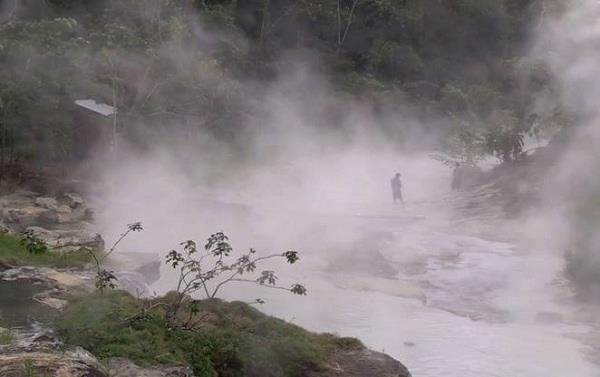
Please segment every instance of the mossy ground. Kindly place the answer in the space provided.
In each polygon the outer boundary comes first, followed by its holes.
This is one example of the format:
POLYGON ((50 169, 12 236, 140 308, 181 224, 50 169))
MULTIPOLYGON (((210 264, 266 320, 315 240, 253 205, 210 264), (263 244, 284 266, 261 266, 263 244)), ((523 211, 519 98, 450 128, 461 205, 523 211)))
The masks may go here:
POLYGON ((8 233, 0 233, 0 263, 15 266, 27 265, 32 266, 44 266, 58 268, 68 268, 72 267, 77 268, 83 267, 91 262, 91 257, 85 252, 74 251, 66 252, 49 251, 41 254, 36 254, 28 252, 25 247, 21 244, 21 236, 8 233))
POLYGON ((14 339, 14 335, 11 330, 2 328, 0 326, 0 345, 8 345, 12 343, 14 339))
MULTIPOLYGON (((197 313, 190 322, 186 310, 182 310, 182 319, 188 324, 188 328, 178 327, 172 328, 164 318, 164 312, 157 306, 141 315, 144 302, 123 292, 111 291, 72 298, 57 326, 67 344, 82 346, 100 358, 125 357, 142 365, 189 364, 197 377, 221 376, 274 377, 295 377, 306 376, 309 371, 319 370, 334 350, 364 347, 358 340, 350 338, 340 338, 330 334, 315 334, 281 320, 266 315, 245 303, 237 302, 228 303, 217 299, 200 301, 197 313)), ((158 299, 145 302, 147 306, 158 303, 158 299)))

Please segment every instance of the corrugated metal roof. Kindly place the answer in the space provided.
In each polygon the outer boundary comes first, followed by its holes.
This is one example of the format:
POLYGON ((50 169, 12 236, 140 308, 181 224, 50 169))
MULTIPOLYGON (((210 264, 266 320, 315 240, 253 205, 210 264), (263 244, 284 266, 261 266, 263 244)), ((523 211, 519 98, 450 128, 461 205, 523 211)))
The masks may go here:
POLYGON ((98 103, 94 100, 90 99, 85 99, 81 100, 75 100, 75 104, 79 106, 87 109, 103 116, 107 117, 115 114, 116 110, 114 107, 106 104, 98 103))

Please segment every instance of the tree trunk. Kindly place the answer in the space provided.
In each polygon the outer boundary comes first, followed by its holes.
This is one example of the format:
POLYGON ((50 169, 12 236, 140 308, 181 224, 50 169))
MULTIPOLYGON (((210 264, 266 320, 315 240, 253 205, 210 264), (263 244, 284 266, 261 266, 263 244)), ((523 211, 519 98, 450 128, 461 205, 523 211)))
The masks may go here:
POLYGON ((268 27, 269 10, 270 4, 270 0, 264 0, 263 4, 262 15, 261 25, 259 37, 259 44, 261 51, 264 48, 265 36, 267 32, 266 28, 268 27))

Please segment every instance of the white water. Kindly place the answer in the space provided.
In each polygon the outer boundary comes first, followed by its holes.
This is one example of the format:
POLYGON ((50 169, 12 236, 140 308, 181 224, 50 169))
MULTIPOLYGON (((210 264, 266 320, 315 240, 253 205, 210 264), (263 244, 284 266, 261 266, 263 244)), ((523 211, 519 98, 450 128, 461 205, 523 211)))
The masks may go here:
MULTIPOLYGON (((497 213, 486 208, 474 208, 469 218, 452 208, 463 207, 470 192, 457 196, 446 192, 450 172, 431 160, 407 161, 404 166, 406 207, 390 208, 386 171, 394 171, 395 160, 369 161, 363 164, 353 163, 348 176, 332 162, 334 175, 323 174, 308 180, 307 187, 315 189, 298 196, 274 188, 281 198, 298 198, 300 203, 276 201, 271 208, 258 206, 241 221, 239 212, 227 214, 228 209, 208 208, 190 196, 177 181, 119 181, 114 199, 108 201, 106 223, 111 227, 105 234, 117 234, 122 224, 115 224, 114 217, 144 222, 145 232, 128 240, 123 248, 164 253, 177 245, 177 241, 193 238, 200 242, 210 231, 223 230, 231 236, 235 250, 253 247, 265 253, 296 248, 303 254, 298 265, 274 265, 282 283, 302 282, 310 290, 306 297, 245 285, 231 285, 220 294, 222 298, 252 301, 259 297, 266 300, 261 310, 315 331, 358 337, 370 348, 384 351, 404 363, 415 377, 544 377, 553 376, 600 377, 600 367, 585 360, 585 347, 565 334, 588 333, 591 329, 572 320, 573 303, 561 303, 570 294, 563 285, 556 283, 564 266, 562 255, 546 247, 521 246, 518 235, 496 226, 505 223, 497 213), (549 324, 535 320, 539 312, 559 313, 565 321, 549 324), (380 265, 366 267, 369 260, 379 260, 384 266, 397 268, 399 273, 379 272, 380 265), (408 221, 413 216, 425 216, 424 220, 408 221), (375 171, 371 166, 384 166, 375 171), (494 234, 495 241, 485 235, 494 234)), ((152 287, 160 294, 174 288, 174 272, 164 265, 161 280, 152 287)), ((272 200, 273 186, 263 186, 267 192, 257 199, 267 204, 272 200)), ((542 231, 532 226, 533 233, 548 233, 542 221, 542 231)), ((260 191, 246 188, 248 192, 259 195, 260 191)))
MULTIPOLYGON (((378 245, 388 262, 404 270, 392 279, 381 278, 367 271, 345 271, 335 265, 348 253, 357 253, 354 249, 332 251, 332 245, 323 245, 306 253, 301 263, 293 268, 281 267, 281 281, 303 281, 309 290, 309 296, 299 297, 280 292, 245 286, 231 287, 222 293, 225 298, 249 301, 261 296, 267 302, 261 310, 315 331, 358 337, 370 348, 382 350, 406 364, 414 377, 454 376, 458 377, 515 376, 536 377, 559 376, 600 377, 600 367, 585 361, 580 343, 563 336, 567 333, 585 333, 590 330, 583 325, 559 323, 546 324, 536 320, 537 312, 562 313, 567 319, 570 311, 556 302, 555 298, 565 293, 565 288, 552 282, 560 275, 563 264, 562 258, 545 250, 521 250, 513 244, 488 240, 470 235, 453 234, 438 221, 424 220, 409 223, 395 219, 355 218, 337 222, 337 229, 327 228, 338 233, 340 227, 348 227, 348 231, 376 232, 389 231, 394 235, 378 245)), ((416 204, 405 211, 419 213, 420 205, 416 204)), ((170 278, 166 277, 157 287, 164 287, 170 278)))

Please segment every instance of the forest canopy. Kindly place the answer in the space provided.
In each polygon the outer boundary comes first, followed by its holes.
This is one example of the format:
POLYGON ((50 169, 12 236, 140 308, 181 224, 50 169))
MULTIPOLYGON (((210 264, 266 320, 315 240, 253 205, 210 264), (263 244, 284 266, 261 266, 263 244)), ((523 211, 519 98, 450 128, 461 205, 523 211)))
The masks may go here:
MULTIPOLYGON (((527 40, 536 19, 541 24, 548 4, 534 0, 247 0, 241 1, 179 0, 2 0, 0 4, 0 170, 19 161, 65 162, 73 160, 72 108, 75 100, 89 97, 117 108, 124 135, 132 140, 165 129, 182 131, 187 137, 207 133, 233 144, 244 138, 244 126, 255 111, 252 102, 254 83, 269 83, 288 73, 290 65, 302 54, 317 64, 311 65, 331 82, 336 92, 369 99, 382 114, 401 103, 423 122, 443 118, 444 122, 434 123, 444 142, 442 146, 458 160, 471 160, 478 150, 505 157, 525 133, 538 133, 541 127, 554 128, 570 123, 568 112, 548 100, 541 106, 536 97, 552 97, 553 85, 541 64, 527 57, 527 40)), ((384 131, 401 139, 402 126, 395 123, 383 125, 384 131)))

